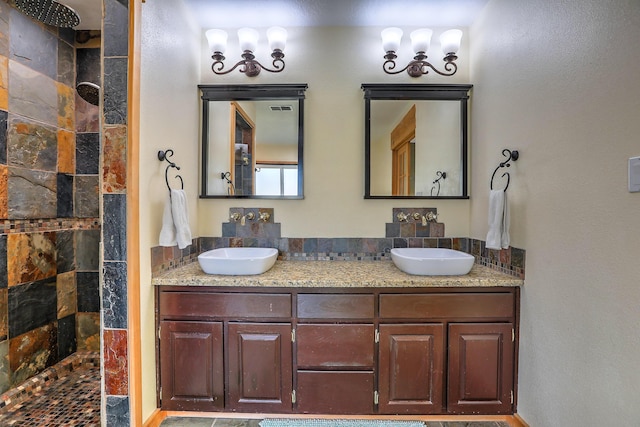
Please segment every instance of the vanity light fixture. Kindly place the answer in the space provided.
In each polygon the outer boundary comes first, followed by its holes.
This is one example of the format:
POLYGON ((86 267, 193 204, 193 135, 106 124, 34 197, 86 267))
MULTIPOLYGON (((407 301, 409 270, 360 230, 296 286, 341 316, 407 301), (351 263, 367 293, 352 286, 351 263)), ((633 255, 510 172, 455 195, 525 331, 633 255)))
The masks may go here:
POLYGON ((462 31, 458 29, 453 29, 446 31, 440 35, 440 43, 445 56, 443 59, 445 62, 444 71, 437 70, 434 65, 427 61, 427 57, 426 53, 429 48, 432 34, 432 30, 424 28, 413 31, 410 35, 412 48, 415 53, 414 59, 405 67, 400 70, 395 70, 396 66, 395 60, 397 57, 396 53, 399 48, 403 33, 402 29, 395 27, 391 27, 383 30, 381 33, 383 49, 385 50, 383 69, 387 74, 398 74, 406 70, 411 77, 418 77, 429 72, 429 68, 438 74, 445 76, 451 76, 455 74, 457 70, 457 64, 454 62, 459 58, 455 55, 459 49, 462 35, 462 31))
POLYGON ((226 49, 227 41, 227 35, 226 31, 218 29, 207 30, 206 35, 213 59, 212 70, 214 73, 220 75, 227 74, 241 66, 239 71, 245 74, 249 77, 253 77, 258 75, 262 69, 274 73, 283 71, 285 64, 283 60, 284 56, 283 51, 286 43, 287 35, 287 31, 281 27, 272 27, 267 30, 267 35, 269 46, 272 51, 271 56, 273 59, 273 69, 267 68, 255 59, 254 51, 256 51, 259 34, 257 30, 250 28, 241 28, 237 31, 243 59, 238 62, 230 69, 223 71, 225 57, 223 55, 226 49))

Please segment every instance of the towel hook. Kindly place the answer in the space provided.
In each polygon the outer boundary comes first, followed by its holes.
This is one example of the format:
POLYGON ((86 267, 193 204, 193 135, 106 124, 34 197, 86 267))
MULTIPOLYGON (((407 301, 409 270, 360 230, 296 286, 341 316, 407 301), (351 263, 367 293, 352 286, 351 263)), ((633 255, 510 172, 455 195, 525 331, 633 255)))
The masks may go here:
MULTIPOLYGON (((502 155, 508 159, 499 164, 495 169, 491 177, 490 185, 490 189, 493 190, 493 182, 496 172, 501 168, 507 168, 511 166, 510 161, 517 161, 519 157, 519 152, 516 150, 502 149, 502 155)), ((510 175, 508 172, 504 172, 500 177, 507 177, 507 182, 505 187, 503 191, 507 192, 506 191, 509 185, 510 181, 510 175)))
MULTIPOLYGON (((437 171, 435 175, 439 177, 433 181, 433 184, 437 184, 437 191, 436 196, 439 196, 440 190, 440 180, 445 179, 446 179, 447 175, 446 172, 437 171)), ((431 188, 431 192, 430 195, 433 196, 433 192, 436 187, 435 188, 435 185, 431 188)))
MULTIPOLYGON (((180 167, 170 160, 169 161, 169 157, 172 157, 174 153, 172 149, 169 149, 165 151, 158 151, 158 159, 161 161, 167 161, 168 165, 165 170, 165 182, 170 193, 171 191, 171 187, 169 184, 168 176, 168 172, 170 168, 174 168, 180 171, 180 167)), ((176 178, 180 180, 181 184, 181 189, 184 189, 184 182, 182 178, 179 174, 176 174, 176 178)))

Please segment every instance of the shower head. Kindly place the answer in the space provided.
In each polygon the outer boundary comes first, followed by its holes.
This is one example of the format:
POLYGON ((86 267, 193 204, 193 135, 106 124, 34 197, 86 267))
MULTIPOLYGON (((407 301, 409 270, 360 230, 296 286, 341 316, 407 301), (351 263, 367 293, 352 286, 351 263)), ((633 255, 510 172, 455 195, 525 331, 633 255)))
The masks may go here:
POLYGON ((78 15, 73 9, 54 0, 15 0, 16 7, 27 15, 36 19, 48 25, 59 27, 75 27, 80 23, 80 19, 78 15))
POLYGON ((96 106, 99 105, 99 95, 100 87, 94 83, 88 82, 82 82, 77 85, 76 89, 80 97, 91 104, 96 106))

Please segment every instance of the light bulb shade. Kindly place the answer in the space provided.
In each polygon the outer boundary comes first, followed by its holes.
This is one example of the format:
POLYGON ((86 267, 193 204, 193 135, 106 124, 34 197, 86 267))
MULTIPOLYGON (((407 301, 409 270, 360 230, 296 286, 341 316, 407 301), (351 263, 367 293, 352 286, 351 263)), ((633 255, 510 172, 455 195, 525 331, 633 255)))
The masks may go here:
POLYGON ((287 38, 287 30, 281 27, 272 27, 267 30, 267 36, 269 44, 270 49, 273 51, 277 49, 282 51, 284 50, 287 38))
POLYGON ((401 29, 396 27, 390 27, 383 30, 381 34, 383 49, 385 53, 391 51, 396 52, 398 51, 403 33, 401 29))
POLYGON ((257 45, 259 34, 257 30, 250 28, 244 28, 238 29, 238 34, 240 45, 241 51, 248 51, 255 52, 257 45))
POLYGON ((458 29, 452 29, 447 31, 446 31, 440 35, 440 42, 442 50, 445 55, 457 53, 460 47, 462 34, 462 31, 458 29))
POLYGON ((415 53, 422 52, 427 52, 429 48, 430 44, 431 38, 433 31, 429 29, 424 28, 413 31, 410 35, 412 48, 415 53))
POLYGON ((224 30, 216 29, 210 29, 205 33, 210 49, 212 53, 217 53, 215 52, 224 53, 227 45, 227 34, 224 30))

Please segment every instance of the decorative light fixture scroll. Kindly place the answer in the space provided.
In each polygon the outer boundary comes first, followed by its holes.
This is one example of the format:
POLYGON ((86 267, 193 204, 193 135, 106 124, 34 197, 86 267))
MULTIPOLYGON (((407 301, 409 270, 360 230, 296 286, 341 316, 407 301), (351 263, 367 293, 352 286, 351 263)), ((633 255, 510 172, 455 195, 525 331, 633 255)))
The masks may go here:
POLYGON ((426 53, 429 48, 432 34, 432 30, 428 29, 419 29, 414 31, 410 34, 412 49, 416 54, 406 67, 395 71, 396 65, 395 59, 397 58, 396 52, 398 51, 403 33, 401 29, 396 27, 391 27, 383 30, 381 33, 383 48, 386 54, 384 55, 385 61, 383 65, 383 70, 388 74, 398 74, 406 70, 411 77, 418 77, 429 72, 429 68, 438 74, 445 76, 451 76, 455 74, 457 70, 457 64, 454 62, 459 58, 455 55, 459 49, 462 35, 462 31, 457 29, 453 29, 446 31, 440 35, 440 44, 445 57, 444 71, 437 70, 434 65, 427 61, 427 57, 426 53))
POLYGON ((212 71, 216 74, 220 75, 227 74, 239 67, 239 71, 245 74, 249 77, 253 77, 258 75, 262 69, 272 73, 281 72, 285 68, 284 55, 283 51, 286 43, 287 35, 287 31, 281 27, 272 27, 267 30, 267 36, 271 53, 273 69, 266 67, 256 60, 254 53, 257 47, 259 37, 259 33, 255 29, 249 28, 240 28, 238 31, 242 59, 229 69, 224 71, 225 52, 227 43, 227 35, 226 31, 218 29, 207 30, 206 35, 212 55, 213 62, 212 67, 212 71))

